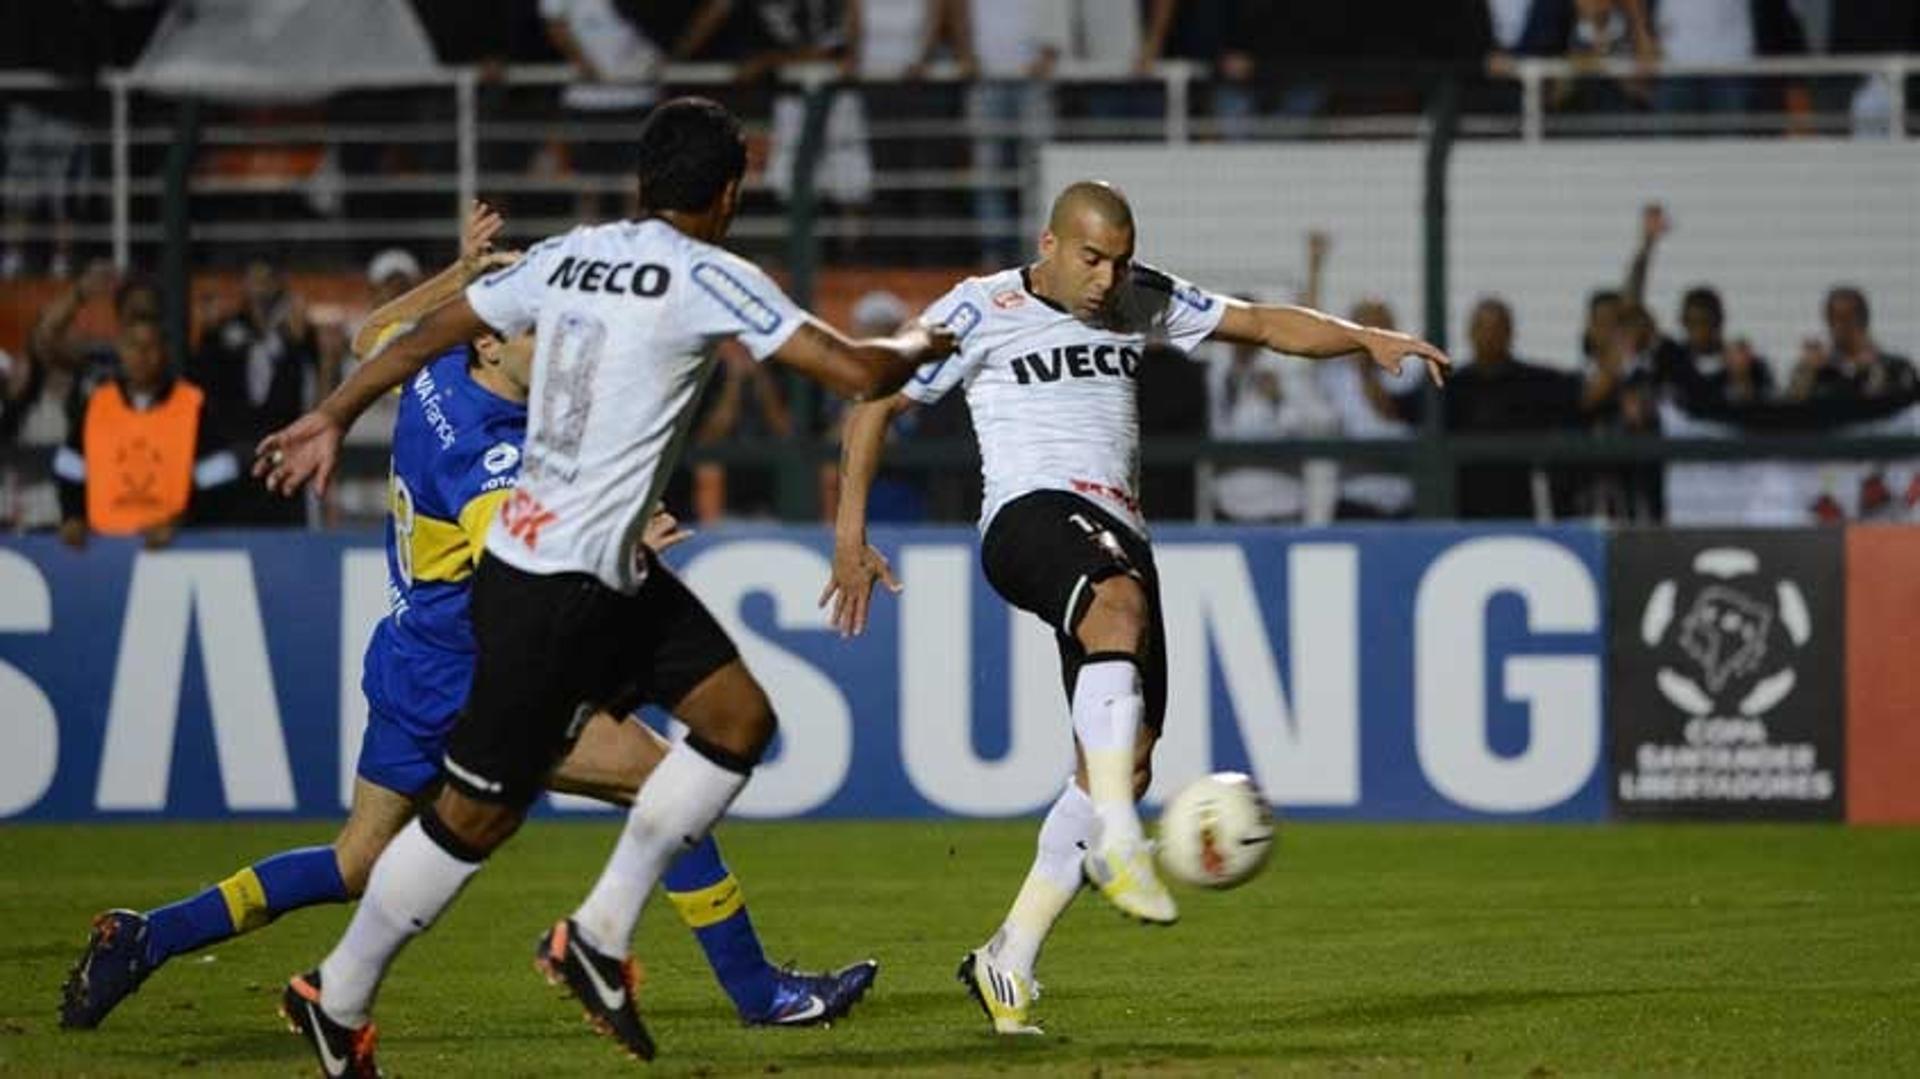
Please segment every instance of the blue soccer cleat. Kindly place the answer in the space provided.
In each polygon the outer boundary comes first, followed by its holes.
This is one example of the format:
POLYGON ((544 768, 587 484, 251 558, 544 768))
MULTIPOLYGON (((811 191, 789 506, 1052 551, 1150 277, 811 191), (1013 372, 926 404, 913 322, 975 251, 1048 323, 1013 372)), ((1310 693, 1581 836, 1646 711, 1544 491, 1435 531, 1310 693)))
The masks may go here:
POLYGON ((775 991, 771 1005, 763 1016, 742 1016, 749 1026, 804 1026, 828 1024, 846 1016, 868 991, 877 977, 878 961, 868 959, 829 973, 812 973, 781 967, 775 974, 775 991))
POLYGON ((94 917, 85 951, 70 972, 63 988, 60 1026, 71 1029, 94 1029, 122 1000, 134 993, 158 965, 147 961, 148 922, 144 914, 117 908, 94 917))

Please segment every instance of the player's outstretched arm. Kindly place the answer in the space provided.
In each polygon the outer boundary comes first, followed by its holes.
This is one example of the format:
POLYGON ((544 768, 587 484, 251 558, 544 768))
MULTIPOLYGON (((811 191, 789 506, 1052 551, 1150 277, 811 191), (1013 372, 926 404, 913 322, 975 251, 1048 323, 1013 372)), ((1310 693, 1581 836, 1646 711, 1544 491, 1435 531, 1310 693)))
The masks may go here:
POLYGON ((324 494, 336 465, 343 435, 372 402, 415 375, 434 356, 455 345, 470 340, 489 329, 462 295, 427 314, 419 323, 395 336, 379 354, 361 365, 320 404, 292 424, 265 437, 258 446, 252 471, 273 492, 291 496, 311 482, 317 493, 324 494))
POLYGON ((835 521, 835 547, 832 574, 819 599, 821 607, 831 602, 830 624, 844 637, 861 634, 865 629, 873 584, 878 581, 896 594, 901 590, 884 556, 868 544, 866 530, 868 496, 882 458, 887 432, 894 418, 913 406, 914 402, 900 393, 884 399, 859 404, 850 410, 842 435, 839 502, 835 521))
POLYGON ((1414 336, 1390 330, 1362 326, 1345 319, 1303 306, 1230 304, 1210 337, 1234 343, 1257 345, 1276 352, 1315 358, 1327 358, 1365 351, 1377 365, 1398 374, 1405 357, 1412 355, 1423 361, 1434 384, 1443 385, 1452 363, 1443 350, 1414 336))
POLYGON ((893 337, 852 340, 815 318, 805 323, 768 358, 796 371, 842 397, 854 401, 867 401, 888 396, 904 385, 920 365, 943 359, 954 351, 958 340, 947 328, 911 323, 893 337))

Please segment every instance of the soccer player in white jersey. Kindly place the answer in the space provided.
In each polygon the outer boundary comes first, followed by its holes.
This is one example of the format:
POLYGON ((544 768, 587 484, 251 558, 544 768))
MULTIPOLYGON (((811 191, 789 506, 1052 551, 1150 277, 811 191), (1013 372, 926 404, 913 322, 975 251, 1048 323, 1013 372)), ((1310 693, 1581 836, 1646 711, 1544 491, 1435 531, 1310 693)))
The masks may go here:
POLYGON ((850 341, 794 305, 762 271, 719 248, 737 205, 746 156, 738 121, 711 100, 679 99, 656 108, 637 137, 639 220, 584 227, 534 246, 516 266, 488 276, 396 337, 313 411, 262 442, 254 470, 282 494, 328 482, 344 432, 367 406, 447 347, 489 332, 538 331, 520 482, 500 511, 473 579, 470 615, 477 651, 472 685, 445 752, 446 787, 381 853, 349 929, 307 983, 319 987, 318 1000, 289 991, 282 1000, 330 1075, 375 1074, 369 1011, 377 988, 401 946, 432 924, 489 855, 512 835, 585 719, 600 705, 620 714, 641 702, 658 704, 686 723, 691 733, 667 753, 635 799, 612 856, 585 902, 541 937, 535 960, 549 980, 566 985, 596 1027, 636 1057, 651 1058, 655 1047, 636 1010, 630 943, 645 898, 669 860, 699 841, 738 794, 775 732, 774 711, 717 620, 641 543, 648 516, 676 462, 717 345, 727 337, 854 400, 891 394, 921 365, 951 353, 953 334, 916 324, 890 339, 850 341))
POLYGON ((1164 718, 1167 671, 1157 577, 1138 494, 1137 376, 1150 344, 1186 351, 1211 338, 1315 358, 1363 352, 1390 370, 1415 355, 1440 383, 1450 363, 1441 350, 1407 335, 1364 327, 1302 307, 1246 305, 1133 262, 1135 234, 1132 210, 1120 192, 1102 183, 1080 182, 1057 197, 1034 264, 962 281, 928 310, 961 338, 957 355, 924 370, 896 396, 856 407, 845 430, 833 576, 822 596, 843 635, 863 632, 874 581, 898 590, 885 559, 866 543, 865 506, 890 421, 904 410, 964 387, 981 453, 984 485, 981 556, 987 579, 1006 601, 1041 618, 1056 631, 1076 742, 1077 769, 1042 824, 1037 857, 1008 914, 989 942, 963 959, 959 975, 1000 1033, 1032 1033, 1033 967, 1044 939, 1087 877, 1124 914, 1164 925, 1177 920, 1177 906, 1157 876, 1135 805, 1151 779, 1151 754, 1164 718))

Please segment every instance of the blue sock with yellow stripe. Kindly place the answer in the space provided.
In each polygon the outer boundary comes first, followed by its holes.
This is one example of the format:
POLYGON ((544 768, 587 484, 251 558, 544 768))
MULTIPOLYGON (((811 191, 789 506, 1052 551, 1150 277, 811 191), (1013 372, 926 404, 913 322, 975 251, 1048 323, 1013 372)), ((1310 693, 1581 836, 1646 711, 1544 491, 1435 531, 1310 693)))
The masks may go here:
POLYGON ((768 963, 747 911, 739 884, 723 862, 715 840, 710 836, 671 862, 660 883, 685 923, 693 930, 718 980, 744 1019, 763 1016, 771 1009, 775 987, 774 968, 768 963))
POLYGON ((282 913, 315 904, 345 902, 349 897, 332 847, 318 846, 282 852, 254 864, 188 899, 148 912, 147 960, 153 964, 263 926, 282 913))

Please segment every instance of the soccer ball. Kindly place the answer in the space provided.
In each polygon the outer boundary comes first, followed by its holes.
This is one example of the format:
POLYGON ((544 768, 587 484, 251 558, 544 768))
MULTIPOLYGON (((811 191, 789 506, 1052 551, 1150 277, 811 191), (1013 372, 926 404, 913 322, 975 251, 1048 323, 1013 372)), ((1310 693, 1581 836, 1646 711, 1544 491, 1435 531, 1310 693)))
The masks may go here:
POLYGON ((1235 887, 1256 875, 1268 860, 1273 845, 1275 826, 1272 811, 1250 776, 1240 773, 1223 772, 1204 777, 1186 786, 1165 807, 1158 825, 1158 860, 1168 875, 1184 883, 1218 889, 1235 887))

